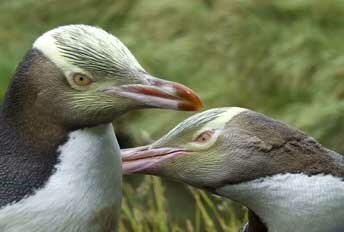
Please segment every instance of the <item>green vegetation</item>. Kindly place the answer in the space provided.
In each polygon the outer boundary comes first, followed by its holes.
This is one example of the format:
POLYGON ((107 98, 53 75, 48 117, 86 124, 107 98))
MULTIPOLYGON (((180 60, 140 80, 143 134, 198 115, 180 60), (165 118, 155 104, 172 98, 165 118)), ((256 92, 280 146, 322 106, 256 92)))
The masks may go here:
MULTIPOLYGON (((203 191, 188 187, 188 192, 195 203, 195 208, 193 217, 185 217, 182 221, 178 221, 166 212, 168 208, 168 201, 165 197, 165 189, 160 179, 156 177, 146 176, 138 188, 134 189, 131 185, 125 183, 122 211, 121 231, 133 231, 137 232, 152 231, 160 232, 160 231, 183 232, 212 231, 238 231, 247 217, 243 212, 243 208, 230 201, 221 199, 220 197, 210 196, 203 191)), ((192 201, 177 205, 179 213, 192 205, 192 201)))
MULTIPOLYGON (((97 25, 117 35, 133 52, 146 69, 154 75, 181 82, 193 88, 201 97, 206 108, 235 105, 250 108, 264 113, 302 129, 330 148, 344 152, 344 67, 344 0, 197 0, 193 1, 177 0, 158 1, 154 0, 106 0, 102 1, 90 0, 69 1, 63 0, 0 0, 0 96, 3 96, 5 90, 18 62, 37 36, 43 32, 58 25, 77 23, 97 25)), ((242 210, 231 202, 172 183, 162 184, 158 179, 149 177, 139 178, 128 177, 124 193, 122 231, 235 231, 244 219, 242 210)), ((159 137, 191 113, 156 110, 146 110, 139 113, 130 114, 122 118, 119 130, 128 130, 133 138, 136 145, 159 137)))

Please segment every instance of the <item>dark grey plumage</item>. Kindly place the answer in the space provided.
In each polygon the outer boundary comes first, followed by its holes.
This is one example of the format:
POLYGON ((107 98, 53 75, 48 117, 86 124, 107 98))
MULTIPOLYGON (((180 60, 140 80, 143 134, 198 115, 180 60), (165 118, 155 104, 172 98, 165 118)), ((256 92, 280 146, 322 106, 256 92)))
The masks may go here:
POLYGON ((32 65, 41 63, 47 68, 53 64, 44 57, 40 52, 35 49, 31 49, 26 55, 18 67, 5 98, 3 105, 0 109, 0 193, 0 207, 18 201, 31 194, 36 190, 44 185, 54 171, 54 167, 58 162, 59 153, 57 147, 65 142, 67 138, 68 130, 56 130, 55 126, 49 125, 49 121, 42 116, 40 117, 33 112, 27 111, 33 103, 35 94, 37 94, 36 89, 30 85, 30 79, 28 76, 37 71, 30 68, 32 65), (41 141, 42 137, 35 136, 40 132, 51 136, 41 141), (36 132, 28 129, 26 123, 29 119, 34 119, 30 123, 36 132))

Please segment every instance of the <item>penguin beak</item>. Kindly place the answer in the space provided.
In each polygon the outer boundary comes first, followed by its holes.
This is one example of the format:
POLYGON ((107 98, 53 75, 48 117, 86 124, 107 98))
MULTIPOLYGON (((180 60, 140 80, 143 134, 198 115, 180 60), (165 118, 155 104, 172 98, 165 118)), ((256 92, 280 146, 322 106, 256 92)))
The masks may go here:
POLYGON ((126 84, 108 89, 109 90, 117 95, 133 100, 136 104, 143 108, 147 107, 152 108, 161 108, 178 110, 191 111, 195 111, 202 107, 202 103, 196 93, 189 88, 181 84, 174 82, 168 81, 153 77, 145 73, 144 76, 140 82, 141 83, 130 84, 126 84))
POLYGON ((124 174, 141 173, 154 173, 154 168, 155 170, 157 164, 166 159, 168 159, 179 155, 191 153, 192 152, 184 149, 168 147, 164 148, 154 148, 150 146, 135 147, 137 148, 122 149, 121 152, 122 161, 123 169, 124 174))

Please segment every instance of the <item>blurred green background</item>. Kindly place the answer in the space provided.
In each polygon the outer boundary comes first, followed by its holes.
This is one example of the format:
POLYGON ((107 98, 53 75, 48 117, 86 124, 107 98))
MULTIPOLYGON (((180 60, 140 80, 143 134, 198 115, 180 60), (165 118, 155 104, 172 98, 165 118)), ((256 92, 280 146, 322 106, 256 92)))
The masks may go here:
MULTIPOLYGON (((102 0, 58 0, 0 0, 0 99, 3 95, 16 66, 35 39, 42 33, 57 26, 74 23, 97 25, 119 37, 130 49, 147 71, 157 76, 180 82, 194 89, 202 98, 205 108, 225 106, 240 106, 259 111, 304 130, 329 148, 344 152, 344 30, 344 0, 336 0, 184 0, 102 0)), ((162 183, 160 179, 148 177, 126 177, 125 182, 121 231, 236 231, 245 218, 245 213, 239 205, 175 183, 167 182, 162 183)), ((157 110, 146 110, 129 114, 121 118, 117 131, 123 135, 122 146, 134 146, 143 144, 159 137, 191 113, 157 110)))

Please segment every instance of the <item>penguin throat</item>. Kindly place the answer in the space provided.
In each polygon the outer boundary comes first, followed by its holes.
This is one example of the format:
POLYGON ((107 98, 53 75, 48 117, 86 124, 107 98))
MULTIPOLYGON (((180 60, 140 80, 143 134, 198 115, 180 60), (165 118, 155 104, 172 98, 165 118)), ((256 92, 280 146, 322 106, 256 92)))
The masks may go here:
POLYGON ((251 181, 233 185, 227 185, 216 190, 217 193, 240 202, 255 212, 267 227, 269 231, 278 231, 282 232, 293 231, 312 231, 316 232, 325 231, 338 231, 344 227, 344 191, 344 181, 340 178, 329 175, 318 175, 310 176, 303 174, 280 174, 269 177, 266 177, 251 181))

